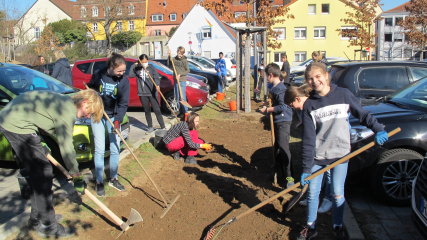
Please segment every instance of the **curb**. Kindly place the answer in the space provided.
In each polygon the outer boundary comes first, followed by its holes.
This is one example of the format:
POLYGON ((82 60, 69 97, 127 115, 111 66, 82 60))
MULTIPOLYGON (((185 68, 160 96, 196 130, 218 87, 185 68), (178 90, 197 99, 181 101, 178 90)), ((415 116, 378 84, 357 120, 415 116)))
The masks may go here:
POLYGON ((345 227, 347 234, 349 240, 365 240, 365 238, 357 222, 352 213, 350 208, 347 203, 344 208, 344 216, 343 223, 345 227))

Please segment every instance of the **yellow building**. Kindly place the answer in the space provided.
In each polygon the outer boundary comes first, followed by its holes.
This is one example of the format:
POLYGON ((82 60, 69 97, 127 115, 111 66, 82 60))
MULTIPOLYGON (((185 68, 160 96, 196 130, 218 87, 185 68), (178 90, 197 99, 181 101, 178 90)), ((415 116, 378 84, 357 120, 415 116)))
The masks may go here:
MULTIPOLYGON (((356 27, 344 24, 341 19, 347 18, 346 12, 354 12, 357 8, 346 6, 347 0, 294 0, 287 5, 290 9, 289 14, 294 15, 295 19, 288 19, 283 23, 274 25, 273 30, 282 32, 278 39, 282 44, 281 49, 269 49, 271 52, 269 62, 274 62, 282 65, 281 55, 285 53, 291 66, 297 65, 310 58, 313 51, 320 51, 324 53, 326 57, 336 57, 347 58, 345 54, 353 61, 355 53, 354 50, 358 50, 361 48, 357 46, 349 46, 349 38, 341 36, 337 29, 350 29, 356 27)), ((382 10, 378 6, 377 15, 381 14, 382 10)), ((356 54, 356 59, 359 59, 360 54, 356 54)), ((375 32, 374 25, 371 32, 375 32)))
MULTIPOLYGON (((116 28, 113 33, 113 35, 121 31, 136 31, 140 32, 144 37, 145 35, 145 25, 146 27, 145 19, 137 19, 135 20, 123 20, 115 22, 113 22, 110 26, 111 29, 116 28)), ((103 27, 103 22, 94 22, 90 23, 91 22, 87 23, 86 22, 88 29, 91 29, 91 39, 94 40, 105 40, 106 38, 105 34, 105 30, 103 27)))

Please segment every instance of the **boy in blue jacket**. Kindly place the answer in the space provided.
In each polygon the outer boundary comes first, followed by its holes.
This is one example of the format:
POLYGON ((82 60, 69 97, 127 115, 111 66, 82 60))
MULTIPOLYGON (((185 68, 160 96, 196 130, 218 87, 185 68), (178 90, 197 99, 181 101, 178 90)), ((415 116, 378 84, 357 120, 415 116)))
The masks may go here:
POLYGON ((272 103, 272 107, 264 106, 261 110, 261 112, 268 113, 272 112, 274 124, 275 140, 275 149, 279 149, 279 153, 276 157, 275 171, 278 175, 279 181, 283 187, 290 187, 295 183, 291 175, 291 154, 289 149, 290 133, 290 127, 292 120, 292 109, 287 105, 284 102, 286 87, 280 80, 281 71, 279 66, 274 63, 269 63, 265 69, 267 77, 267 81, 273 85, 270 91, 272 103), (287 185, 283 184, 287 181, 287 185))
POLYGON ((217 72, 218 77, 219 75, 220 80, 218 83, 218 92, 224 93, 223 92, 223 86, 225 86, 225 78, 227 74, 226 63, 224 59, 223 58, 223 54, 221 51, 219 54, 220 59, 217 60, 215 65, 215 69, 217 72))

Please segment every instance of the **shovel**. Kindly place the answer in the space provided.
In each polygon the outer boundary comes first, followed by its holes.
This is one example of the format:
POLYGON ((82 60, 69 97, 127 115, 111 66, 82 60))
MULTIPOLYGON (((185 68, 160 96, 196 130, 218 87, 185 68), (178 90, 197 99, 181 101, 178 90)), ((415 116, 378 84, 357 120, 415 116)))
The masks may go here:
MULTIPOLYGON (((180 95, 180 99, 179 103, 182 104, 188 108, 192 108, 192 106, 188 104, 189 103, 183 100, 181 87, 179 81, 179 79, 176 79, 178 86, 180 95)), ((173 66, 175 77, 177 76, 176 67, 175 69, 174 61, 170 53, 169 56, 171 60, 173 66)), ((168 49, 170 52, 169 46, 168 49)))
MULTIPOLYGON (((273 160, 273 166, 275 167, 274 174, 274 184, 277 185, 277 173, 276 169, 277 169, 276 165, 276 161, 275 157, 276 153, 275 148, 275 138, 274 127, 274 123, 272 113, 270 113, 270 122, 271 128, 272 142, 273 160)), ((272 103, 271 99, 268 99, 269 107, 272 107, 272 103)))
MULTIPOLYGON (((142 222, 143 220, 141 216, 135 209, 131 208, 131 212, 127 221, 125 222, 124 222, 118 217, 108 208, 101 202, 90 192, 86 189, 84 189, 84 193, 98 206, 111 218, 112 218, 117 225, 119 225, 122 230, 122 233, 129 229, 129 226, 133 224, 138 222, 142 222)), ((64 167, 60 164, 49 154, 47 154, 47 156, 48 160, 60 170, 67 178, 68 179, 72 179, 72 177, 64 167)), ((120 233, 119 237, 122 234, 120 233)))

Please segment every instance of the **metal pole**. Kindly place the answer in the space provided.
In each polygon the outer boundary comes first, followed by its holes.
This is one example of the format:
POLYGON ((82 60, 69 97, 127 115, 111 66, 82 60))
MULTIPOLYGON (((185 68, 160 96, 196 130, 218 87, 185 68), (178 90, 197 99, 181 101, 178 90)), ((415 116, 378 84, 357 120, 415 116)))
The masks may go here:
MULTIPOLYGON (((253 34, 254 50, 254 88, 256 85, 260 90, 260 86, 257 86, 258 75, 259 59, 258 55, 257 42, 257 33, 255 33, 253 34)), ((253 16, 255 19, 256 15, 256 1, 254 1, 253 4, 253 16)), ((256 26, 256 22, 254 19, 253 26, 256 26)), ((256 98, 256 94, 254 91, 254 99, 256 98)))
MULTIPOLYGON (((240 80, 239 78, 240 84, 240 97, 239 95, 240 100, 240 104, 241 104, 240 108, 243 109, 244 105, 243 96, 243 72, 244 68, 241 68, 240 71, 240 80)), ((242 65, 243 61, 244 51, 242 43, 243 41, 242 36, 244 35, 240 32, 239 31, 240 37, 239 37, 240 57, 240 62, 242 65)))
MULTIPOLYGON (((267 30, 264 30, 263 33, 263 50, 264 66, 268 66, 267 65, 269 62, 266 61, 270 59, 267 58, 267 30)), ((267 102, 267 78, 265 70, 264 72, 264 79, 263 83, 264 87, 264 102, 267 102)))
POLYGON ((241 75, 240 73, 241 69, 240 44, 241 41, 239 40, 241 39, 240 32, 237 32, 236 35, 236 52, 235 56, 236 60, 236 104, 237 108, 236 113, 239 113, 240 109, 240 79, 241 75))

